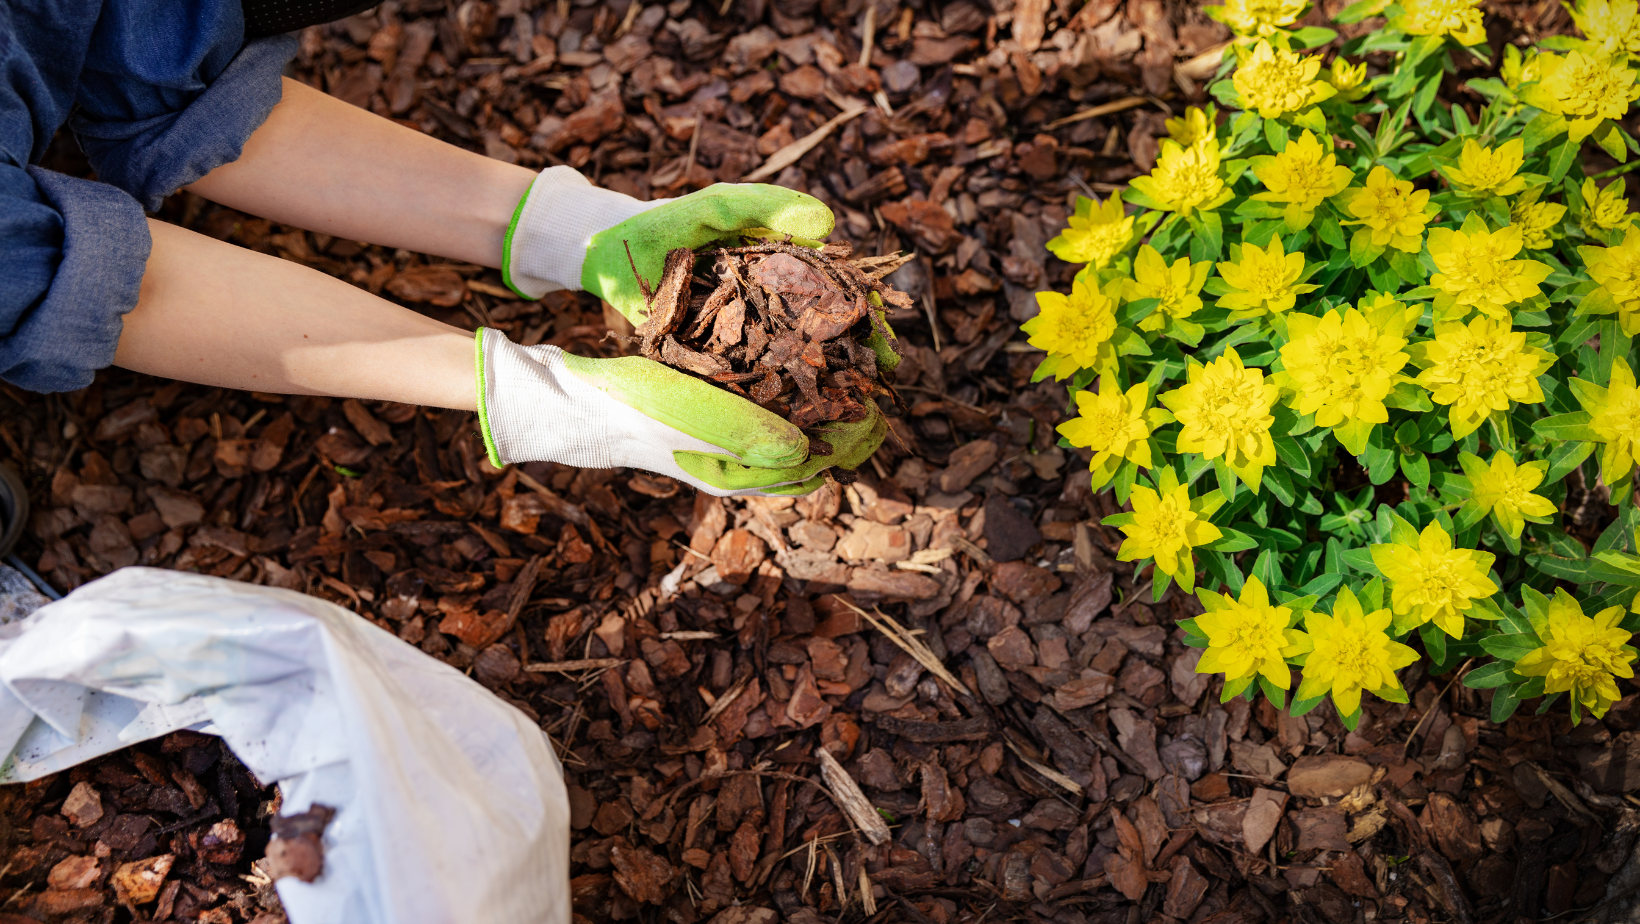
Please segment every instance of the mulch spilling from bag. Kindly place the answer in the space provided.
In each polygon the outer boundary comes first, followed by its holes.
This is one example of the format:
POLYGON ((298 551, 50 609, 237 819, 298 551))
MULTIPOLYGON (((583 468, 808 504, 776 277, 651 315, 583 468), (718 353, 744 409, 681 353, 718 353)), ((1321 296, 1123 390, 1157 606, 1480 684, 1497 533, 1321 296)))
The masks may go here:
MULTIPOLYGON (((884 281, 910 298, 889 310, 903 360, 894 384, 909 412, 855 481, 796 499, 713 500, 645 472, 576 470, 543 462, 489 469, 472 415, 383 403, 229 392, 107 372, 85 392, 41 398, 0 386, 0 444, 29 479, 38 511, 20 553, 64 591, 121 565, 149 564, 298 589, 344 606, 477 679, 539 721, 558 746, 571 787, 574 901, 579 919, 734 923, 1019 920, 1060 922, 1513 921, 1596 907, 1631 882, 1640 780, 1640 701, 1632 691, 1601 721, 1571 726, 1562 709, 1493 726, 1484 693, 1408 668, 1408 705, 1372 702, 1352 733, 1325 707, 1300 718, 1220 697, 1172 626, 1200 608, 1176 589, 1154 604, 1147 576, 1116 560, 1111 498, 1090 496, 1085 460, 1054 445, 1064 389, 1028 379, 1039 357, 1013 344, 1040 288, 1066 289, 1073 270, 1044 251, 1077 192, 1108 192, 1152 165, 1165 117, 1201 96, 1222 31, 1191 6, 1160 1, 873 4, 787 1, 654 5, 413 1, 303 34, 298 78, 445 139, 533 167, 566 161, 607 186, 648 198, 735 180, 816 132, 824 137, 771 178, 826 200, 857 254, 916 253, 884 281), (1058 121, 1109 102, 1104 116, 1058 121)), ((281 227, 181 195, 166 205, 166 219, 331 273, 452 323, 498 327, 514 340, 605 356, 634 331, 584 297, 515 301, 494 272, 281 227)), ((0 878, 0 912, 33 915, 40 887, 0 878)), ((56 809, 44 798, 14 821, 13 855, 41 844, 20 829, 56 809)), ((1489 23, 1503 36, 1532 22, 1539 5, 1522 4, 1489 23)), ((677 343, 749 373, 743 358, 702 347, 689 328, 677 343)))
POLYGON ((0 924, 25 924, 36 921, 108 922, 121 921, 186 921, 204 924, 281 924, 286 920, 272 882, 284 869, 265 860, 279 796, 252 776, 216 737, 179 731, 32 782, 0 788, 0 839, 5 856, 0 886, 6 897, 0 911, 0 924))

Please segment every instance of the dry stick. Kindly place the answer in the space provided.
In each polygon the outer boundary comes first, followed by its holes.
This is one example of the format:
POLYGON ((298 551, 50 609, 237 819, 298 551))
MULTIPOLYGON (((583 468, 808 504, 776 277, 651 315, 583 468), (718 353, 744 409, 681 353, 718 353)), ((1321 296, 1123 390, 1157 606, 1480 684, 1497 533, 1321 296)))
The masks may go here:
POLYGON ((1040 775, 1076 796, 1082 796, 1084 792, 1081 786, 1063 773, 1046 766, 1030 758, 1011 740, 1005 740, 1008 746, 1015 754, 1018 759, 1040 775))
POLYGON ((772 155, 761 167, 742 178, 740 182, 756 182, 775 174, 797 161, 819 144, 837 128, 865 111, 866 107, 860 106, 844 111, 807 135, 787 145, 772 155))
POLYGON ((1429 716, 1473 662, 1474 658, 1469 658, 1457 672, 1438 697, 1432 702, 1430 707, 1419 719, 1403 744, 1403 760, 1408 752, 1411 742, 1429 716))
POLYGON ((632 254, 629 241, 623 240, 630 267, 643 295, 647 310, 653 299, 653 295, 650 284, 639 272, 635 264, 635 260, 632 254))
POLYGON ((613 668, 625 663, 625 659, 615 658, 591 658, 552 662, 544 662, 528 664, 523 667, 523 671, 535 673, 556 672, 567 673, 591 670, 613 668))
POLYGON ((863 793, 858 784, 830 751, 822 745, 816 748, 816 755, 819 760, 822 777, 831 788, 833 800, 854 823, 873 845, 880 845, 891 839, 891 834, 884 820, 863 793))
POLYGON ((1144 104, 1150 101, 1148 97, 1140 96, 1131 96, 1122 99, 1098 105, 1051 122, 1044 126, 1044 130, 1051 130, 1088 119, 1124 111, 1144 104))
POLYGON ((877 614, 884 622, 879 621, 870 614, 842 597, 834 594, 833 597, 865 619, 930 672, 964 695, 969 696, 973 695, 960 680, 953 675, 948 670, 924 643, 890 617, 878 610, 877 614))

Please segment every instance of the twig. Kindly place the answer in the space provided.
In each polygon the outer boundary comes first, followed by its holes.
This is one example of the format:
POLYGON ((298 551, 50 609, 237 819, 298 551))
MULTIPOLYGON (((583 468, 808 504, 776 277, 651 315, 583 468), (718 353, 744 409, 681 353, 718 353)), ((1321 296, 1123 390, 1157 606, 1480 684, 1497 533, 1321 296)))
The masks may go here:
POLYGON ((973 696, 964 684, 949 671, 925 644, 890 617, 878 610, 877 615, 881 621, 844 598, 834 594, 834 598, 868 621, 900 648, 915 659, 927 670, 965 696, 973 696))
POLYGON ((612 668, 625 663, 625 659, 617 658, 593 658, 551 662, 541 662, 524 665, 523 670, 527 672, 536 673, 556 672, 565 673, 612 668))
POLYGON ((1403 746, 1403 759, 1405 758, 1412 740, 1420 730, 1424 722, 1473 662, 1474 658, 1470 658, 1464 664, 1454 675, 1452 679, 1442 691, 1440 695, 1433 700, 1430 707, 1420 718, 1408 736, 1403 746))
POLYGON ((629 241, 623 240, 629 262, 634 276, 639 285, 647 309, 654 298, 651 287, 647 280, 639 273, 632 254, 629 241))
POLYGON ((1140 106, 1151 100, 1145 96, 1131 96, 1122 99, 1098 105, 1046 124, 1043 130, 1050 131, 1071 124, 1100 116, 1116 113, 1140 106))
POLYGON ((866 107, 861 106, 844 111, 807 135, 787 145, 769 157, 761 167, 742 178, 740 182, 756 182, 771 176, 796 162, 825 139, 838 127, 865 111, 866 107))
POLYGON ((830 787, 834 802, 854 823, 873 845, 881 845, 891 839, 891 833, 882 817, 866 797, 858 784, 830 751, 823 745, 816 748, 822 777, 830 787))

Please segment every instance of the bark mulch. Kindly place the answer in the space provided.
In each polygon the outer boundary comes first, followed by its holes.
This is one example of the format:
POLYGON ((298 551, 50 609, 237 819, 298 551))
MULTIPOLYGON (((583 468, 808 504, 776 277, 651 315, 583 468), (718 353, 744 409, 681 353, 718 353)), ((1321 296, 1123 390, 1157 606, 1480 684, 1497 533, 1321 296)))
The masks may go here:
MULTIPOLYGON (((1220 697, 1172 626, 1198 606, 1175 590, 1153 605, 1148 577, 1113 559, 1120 537, 1097 522, 1115 508, 1089 492, 1084 460, 1054 445, 1066 393, 1028 378, 1037 361, 1016 333, 1039 288, 1065 288, 1074 269, 1045 254, 1076 193, 1107 192, 1152 165, 1165 116, 1200 98, 1223 32, 1192 6, 1171 2, 740 0, 665 4, 411 0, 303 34, 296 78, 432 134, 529 167, 568 163, 607 186, 650 198, 741 179, 819 131, 824 138, 768 178, 826 200, 857 255, 917 254, 887 280, 911 302, 890 312, 904 356, 895 387, 908 407, 857 481, 798 499, 717 501, 645 472, 577 470, 542 462, 490 469, 472 415, 381 403, 229 392, 109 371, 83 392, 41 397, 0 385, 0 448, 26 476, 38 511, 20 553, 63 591, 133 563, 194 571, 300 590, 339 603, 474 677, 539 721, 560 748, 574 809, 572 888, 578 920, 737 924, 911 921, 1191 922, 1585 920, 1620 914, 1640 876, 1629 858, 1640 828, 1640 695, 1572 728, 1563 710, 1490 724, 1487 695, 1409 667, 1410 705, 1372 703, 1355 733, 1324 708, 1302 718, 1220 697)), ((259 855, 267 799, 212 746, 174 736, 5 794, 0 921, 277 921, 264 885, 236 877, 259 855), (158 895, 131 914, 108 883, 129 862, 175 856, 158 895), (232 820, 247 839, 233 864, 217 863, 196 840, 232 820), (111 821, 74 822, 90 789, 111 821)), ((494 272, 272 225, 183 195, 161 217, 341 277, 455 324, 497 326, 518 341, 611 356, 634 332, 584 296, 514 301, 494 272)), ((1555 4, 1499 6, 1498 38, 1557 27, 1555 4)), ((70 145, 57 145, 57 166, 79 171, 70 145)))

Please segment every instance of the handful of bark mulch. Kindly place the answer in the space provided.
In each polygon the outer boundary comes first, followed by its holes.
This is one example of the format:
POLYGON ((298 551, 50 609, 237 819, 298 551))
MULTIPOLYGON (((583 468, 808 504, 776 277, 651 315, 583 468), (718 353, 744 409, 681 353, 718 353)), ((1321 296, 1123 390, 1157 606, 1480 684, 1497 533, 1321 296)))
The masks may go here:
POLYGON ((911 299, 881 280, 912 258, 906 254, 850 260, 851 245, 833 243, 819 250, 780 241, 757 240, 738 247, 679 248, 668 253, 660 283, 652 289, 633 266, 648 304, 648 319, 637 328, 643 355, 711 381, 792 422, 809 434, 811 455, 830 455, 834 449, 812 431, 822 423, 863 421, 869 414, 868 404, 880 395, 890 398, 898 409, 901 401, 883 376, 899 363, 900 345, 882 317, 885 306, 912 307, 911 299), (706 277, 696 271, 705 260, 711 260, 706 277))

